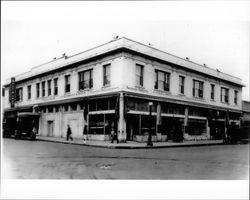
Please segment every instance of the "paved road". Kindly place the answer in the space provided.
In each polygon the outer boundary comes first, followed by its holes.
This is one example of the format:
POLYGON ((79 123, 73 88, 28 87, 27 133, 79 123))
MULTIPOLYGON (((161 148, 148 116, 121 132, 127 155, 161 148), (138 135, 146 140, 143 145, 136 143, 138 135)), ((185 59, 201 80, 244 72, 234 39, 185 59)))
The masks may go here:
POLYGON ((3 153, 2 178, 37 179, 165 179, 233 179, 248 179, 249 165, 249 145, 224 145, 200 147, 187 147, 159 149, 136 149, 132 150, 118 149, 112 149, 82 146, 47 142, 7 139, 3 139, 3 153))

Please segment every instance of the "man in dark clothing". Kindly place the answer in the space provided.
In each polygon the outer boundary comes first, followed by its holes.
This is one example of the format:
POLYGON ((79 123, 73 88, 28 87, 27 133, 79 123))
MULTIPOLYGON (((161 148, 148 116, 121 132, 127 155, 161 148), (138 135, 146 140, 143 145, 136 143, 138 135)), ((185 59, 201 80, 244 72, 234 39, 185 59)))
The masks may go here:
POLYGON ((73 139, 71 135, 72 134, 70 126, 68 124, 67 132, 67 136, 66 140, 68 141, 70 138, 73 142, 73 139))
POLYGON ((112 128, 111 132, 111 136, 112 138, 111 143, 115 142, 113 141, 116 140, 118 144, 119 142, 118 137, 116 131, 115 133, 114 128, 112 128))

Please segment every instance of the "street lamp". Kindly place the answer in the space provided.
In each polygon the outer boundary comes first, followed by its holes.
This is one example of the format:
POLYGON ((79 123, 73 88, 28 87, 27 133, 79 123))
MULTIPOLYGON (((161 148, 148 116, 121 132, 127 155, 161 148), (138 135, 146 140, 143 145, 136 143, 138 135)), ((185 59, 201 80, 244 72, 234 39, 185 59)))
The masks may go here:
POLYGON ((153 102, 149 102, 149 132, 148 137, 147 146, 153 146, 152 139, 151 129, 152 121, 151 123, 152 119, 151 121, 152 117, 152 108, 153 102))

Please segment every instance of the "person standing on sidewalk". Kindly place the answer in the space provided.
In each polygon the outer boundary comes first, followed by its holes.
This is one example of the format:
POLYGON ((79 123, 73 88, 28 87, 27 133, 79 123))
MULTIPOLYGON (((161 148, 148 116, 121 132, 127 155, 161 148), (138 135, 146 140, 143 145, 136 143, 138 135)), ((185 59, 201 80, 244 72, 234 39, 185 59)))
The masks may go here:
POLYGON ((87 141, 87 125, 85 122, 83 133, 83 142, 86 143, 87 141))
POLYGON ((69 125, 66 126, 68 126, 67 131, 67 135, 66 140, 68 141, 70 138, 73 142, 73 139, 71 135, 72 134, 71 129, 69 125))
POLYGON ((113 141, 116 140, 117 142, 118 145, 119 143, 119 142, 117 134, 114 130, 114 129, 112 126, 111 132, 111 136, 112 138, 111 143, 115 142, 113 141))

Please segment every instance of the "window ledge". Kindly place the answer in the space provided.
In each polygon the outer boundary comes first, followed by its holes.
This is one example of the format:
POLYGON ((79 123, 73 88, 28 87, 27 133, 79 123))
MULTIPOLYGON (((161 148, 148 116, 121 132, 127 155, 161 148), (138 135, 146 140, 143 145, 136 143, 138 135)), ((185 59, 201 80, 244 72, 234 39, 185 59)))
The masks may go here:
POLYGON ((169 91, 162 90, 156 89, 154 89, 154 92, 160 93, 167 94, 171 95, 172 93, 169 91))
POLYGON ((200 100, 206 101, 205 100, 203 97, 197 97, 193 96, 193 99, 200 100))
POLYGON ((111 84, 107 84, 107 85, 102 86, 102 88, 106 88, 111 86, 111 84))
POLYGON ((93 88, 85 88, 87 89, 82 89, 78 90, 78 93, 83 93, 89 91, 93 90, 91 89, 93 88))

